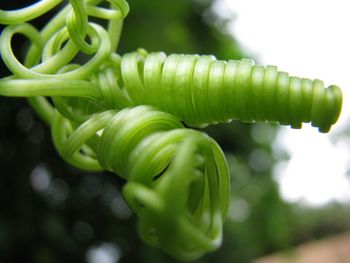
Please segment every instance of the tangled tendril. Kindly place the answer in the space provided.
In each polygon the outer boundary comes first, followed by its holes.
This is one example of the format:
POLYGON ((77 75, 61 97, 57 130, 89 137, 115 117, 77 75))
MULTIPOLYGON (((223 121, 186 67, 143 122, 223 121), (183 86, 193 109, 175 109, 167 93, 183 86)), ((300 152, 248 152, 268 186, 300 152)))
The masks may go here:
POLYGON ((111 170, 127 181, 123 191, 126 200, 139 217, 139 234, 144 241, 179 259, 192 260, 218 247, 222 237, 222 225, 225 218, 229 200, 229 180, 227 163, 221 150, 215 141, 202 132, 184 127, 201 127, 211 124, 238 119, 245 122, 268 121, 300 128, 302 123, 310 122, 322 132, 327 132, 336 121, 340 113, 343 95, 337 86, 324 87, 323 81, 290 76, 273 66, 257 66, 249 59, 220 61, 213 56, 185 55, 173 54, 168 56, 161 52, 148 54, 143 49, 121 56, 116 53, 123 20, 130 10, 126 0, 109 0, 109 7, 101 6, 102 0, 72 0, 40 31, 27 22, 44 14, 59 4, 61 0, 42 0, 32 6, 13 11, 0 11, 0 23, 8 25, 0 35, 0 52, 3 60, 13 75, 0 80, 0 95, 26 97, 41 118, 51 127, 53 141, 58 151, 67 162, 81 169, 91 171, 111 170), (22 34, 32 42, 22 64, 12 51, 12 39, 15 34, 22 34), (102 26, 96 22, 91 22, 92 18, 107 21, 107 26, 102 26))
POLYGON ((222 233, 221 226, 226 213, 229 197, 229 177, 226 162, 223 154, 217 144, 204 133, 194 130, 185 128, 176 117, 149 106, 142 105, 131 108, 126 108, 118 112, 114 111, 106 111, 95 115, 73 130, 68 120, 57 113, 53 126, 53 136, 56 147, 64 158, 69 162, 84 169, 96 170, 105 169, 116 173, 129 181, 124 188, 124 196, 130 205, 140 218, 139 227, 140 235, 147 243, 160 248, 174 256, 187 259, 191 259, 199 256, 205 252, 215 249, 220 243, 222 233))

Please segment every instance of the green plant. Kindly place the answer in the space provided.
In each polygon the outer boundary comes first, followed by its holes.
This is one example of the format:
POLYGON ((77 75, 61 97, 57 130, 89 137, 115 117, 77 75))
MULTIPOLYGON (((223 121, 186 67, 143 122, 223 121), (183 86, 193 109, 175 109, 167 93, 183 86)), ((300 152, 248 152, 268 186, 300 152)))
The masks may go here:
POLYGON ((110 1, 110 8, 100 5, 102 1, 73 0, 40 31, 25 22, 40 16, 61 2, 57 1, 43 1, 20 11, 0 11, 0 23, 10 25, 1 33, 0 50, 3 60, 14 75, 0 80, 0 95, 28 97, 31 104, 44 121, 51 126, 53 139, 58 151, 66 161, 79 168, 90 171, 110 170, 127 179, 124 191, 125 198, 139 217, 139 229, 141 237, 149 244, 160 248, 176 258, 191 260, 219 246, 222 234, 222 223, 225 217, 229 199, 229 182, 227 165, 222 152, 215 142, 202 132, 184 127, 184 125, 197 128, 210 124, 238 119, 246 122, 259 121, 273 121, 299 128, 302 122, 310 122, 322 132, 327 132, 338 117, 341 107, 341 91, 336 85, 325 89, 321 81, 291 77, 272 66, 254 66, 251 60, 231 61, 218 61, 212 56, 182 55, 166 55, 162 52, 149 54, 143 50, 121 56, 116 53, 123 20, 129 10, 127 3, 123 0, 110 1), (17 60, 11 49, 11 40, 14 34, 24 34, 33 43, 26 55, 23 65, 17 60), (91 21, 91 17, 109 21, 107 29, 91 21))

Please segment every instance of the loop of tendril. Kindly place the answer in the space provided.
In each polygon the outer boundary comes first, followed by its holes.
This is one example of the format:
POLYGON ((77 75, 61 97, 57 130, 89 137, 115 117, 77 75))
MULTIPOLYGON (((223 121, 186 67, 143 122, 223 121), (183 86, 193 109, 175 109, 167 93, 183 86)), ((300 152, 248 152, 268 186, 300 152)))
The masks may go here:
POLYGON ((148 106, 138 106, 133 108, 126 108, 119 112, 107 111, 95 115, 75 129, 58 112, 53 125, 53 136, 56 147, 65 160, 74 165, 83 169, 94 170, 106 169, 116 173, 126 179, 127 183, 124 189, 125 198, 139 217, 139 229, 141 237, 152 246, 160 247, 168 253, 174 256, 189 260, 195 258, 208 251, 214 250, 220 243, 222 235, 222 223, 226 214, 229 197, 229 178, 227 165, 224 157, 220 149, 215 142, 202 132, 184 128, 176 117, 148 106))
POLYGON ((167 56, 163 53, 153 53, 146 55, 137 53, 123 55, 121 63, 121 73, 125 88, 134 104, 151 104, 178 117, 190 126, 200 127, 210 124, 226 122, 232 119, 238 119, 246 122, 261 121, 277 122, 286 125, 290 125, 294 128, 300 128, 302 123, 310 122, 322 132, 327 132, 338 118, 341 108, 342 96, 339 87, 332 85, 325 89, 323 82, 319 80, 313 80, 291 76, 284 72, 278 71, 276 66, 269 66, 265 67, 253 64, 252 60, 244 59, 239 61, 235 60, 223 61, 217 60, 212 56, 206 56, 174 54, 167 56))
POLYGON ((100 6, 102 0, 72 0, 40 31, 25 22, 37 18, 53 8, 62 1, 54 0, 43 0, 31 6, 17 11, 0 11, 0 23, 9 25, 2 31, 0 39, 0 54, 13 75, 0 80, 0 96, 27 96, 31 105, 45 122, 51 126, 53 141, 59 153, 71 165, 87 171, 113 171, 127 181, 123 191, 126 200, 139 217, 139 234, 144 241, 179 259, 192 260, 218 247, 222 237, 222 225, 226 215, 229 199, 229 178, 226 160, 219 146, 204 133, 184 127, 183 123, 190 127, 201 127, 211 124, 238 119, 244 121, 276 122, 299 129, 302 123, 310 122, 322 132, 327 132, 336 121, 340 113, 343 95, 337 86, 324 87, 323 81, 290 76, 273 66, 258 66, 249 59, 221 61, 212 56, 172 54, 168 56, 164 52, 148 53, 142 49, 122 56, 114 52, 118 45, 123 20, 130 10, 126 0, 109 0, 109 7, 100 6), (22 64, 12 51, 12 39, 15 34, 22 34, 30 40, 31 44, 22 64), (107 20, 106 28, 92 21, 91 17, 107 20))
POLYGON ((44 14, 53 8, 61 2, 63 0, 42 0, 37 3, 33 4, 30 6, 17 10, 10 11, 0 10, 0 24, 6 24, 4 25, 12 24, 16 24, 29 21, 38 17, 44 14))

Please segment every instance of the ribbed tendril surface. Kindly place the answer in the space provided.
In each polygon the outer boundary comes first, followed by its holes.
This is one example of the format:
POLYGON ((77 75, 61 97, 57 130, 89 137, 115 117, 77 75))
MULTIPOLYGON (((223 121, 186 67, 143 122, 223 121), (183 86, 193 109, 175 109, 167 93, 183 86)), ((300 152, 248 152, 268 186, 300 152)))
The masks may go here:
POLYGON ((322 132, 327 132, 332 124, 336 122, 341 108, 341 90, 335 85, 325 88, 322 81, 295 77, 291 77, 285 72, 278 71, 276 66, 262 66, 254 65, 252 60, 244 59, 239 61, 235 60, 223 61, 216 60, 214 56, 182 55, 173 54, 167 57, 164 53, 152 53, 146 56, 136 53, 123 55, 121 63, 121 72, 126 89, 133 102, 137 104, 151 104, 182 119, 186 124, 197 127, 220 122, 226 122, 232 119, 239 119, 246 122, 261 121, 278 122, 282 124, 290 125, 294 128, 300 128, 302 123, 310 122, 322 132))
POLYGON ((179 259, 191 260, 218 247, 222 237, 222 224, 225 218, 229 199, 229 180, 227 164, 222 152, 216 143, 204 133, 184 127, 182 122, 191 127, 200 127, 210 124, 238 119, 245 122, 260 121, 276 122, 298 128, 305 122, 310 122, 322 132, 327 132, 340 114, 342 99, 341 90, 336 86, 324 87, 323 81, 292 77, 273 66, 261 67, 246 59, 223 61, 216 60, 214 56, 182 55, 175 54, 167 56, 163 52, 149 54, 143 50, 121 56, 114 52, 118 45, 123 19, 130 10, 126 0, 109 0, 109 8, 102 4, 103 0, 72 0, 40 31, 27 22, 44 14, 59 4, 61 0, 44 0, 20 10, 8 11, 0 10, 0 23, 8 25, 0 35, 0 52, 3 60, 13 75, 0 80, 0 96, 28 97, 34 110, 51 127, 53 140, 58 151, 65 160, 78 168, 90 171, 110 170, 125 178, 124 196, 139 218, 139 233, 144 241, 179 259), (11 42, 14 34, 24 34, 32 43, 22 63, 17 59, 12 50, 11 42), (95 21, 106 20, 108 26, 103 26, 95 21))

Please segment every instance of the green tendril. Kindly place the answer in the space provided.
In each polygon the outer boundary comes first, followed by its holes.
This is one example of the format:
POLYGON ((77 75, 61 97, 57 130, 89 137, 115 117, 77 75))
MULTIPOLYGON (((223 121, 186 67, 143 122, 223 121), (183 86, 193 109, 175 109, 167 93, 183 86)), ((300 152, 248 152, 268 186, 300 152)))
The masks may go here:
POLYGON ((201 132, 184 126, 196 128, 237 119, 246 122, 272 122, 297 128, 308 122, 326 133, 337 120, 341 110, 342 100, 341 90, 333 85, 326 88, 322 81, 295 77, 280 71, 274 66, 258 66, 249 59, 221 61, 212 56, 173 54, 167 56, 164 52, 148 53, 142 49, 122 56, 116 53, 124 19, 130 10, 126 0, 109 0, 109 7, 101 6, 102 0, 72 0, 40 31, 26 22, 41 16, 59 4, 58 0, 43 0, 29 7, 14 11, 0 11, 0 23, 7 25, 0 36, 0 52, 3 60, 13 75, 0 79, 0 96, 28 97, 29 103, 38 114, 51 128, 53 141, 57 150, 65 161, 80 169, 90 171, 112 171, 127 180, 123 190, 125 199, 139 217, 139 236, 151 246, 157 247, 176 258, 184 260, 193 260, 218 247, 222 239, 222 225, 225 219, 229 203, 230 189, 228 166, 222 151, 213 139, 201 132), (24 35, 31 43, 22 63, 16 57, 12 49, 12 39, 15 34, 24 35), (108 21, 104 26, 90 21, 92 17, 108 21), (77 59, 77 54, 85 54, 83 61, 77 59))
POLYGON ((26 22, 34 19, 44 14, 53 8, 61 2, 63 0, 42 0, 37 3, 31 5, 31 6, 23 8, 19 10, 9 11, 0 10, 0 24, 8 25, 11 24, 16 24, 26 22))

